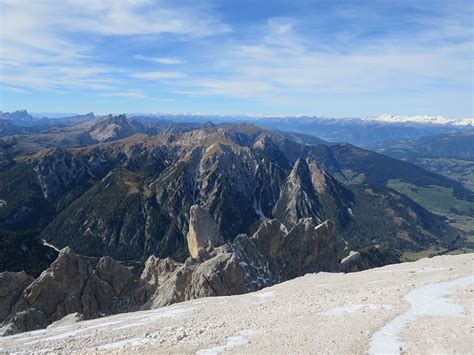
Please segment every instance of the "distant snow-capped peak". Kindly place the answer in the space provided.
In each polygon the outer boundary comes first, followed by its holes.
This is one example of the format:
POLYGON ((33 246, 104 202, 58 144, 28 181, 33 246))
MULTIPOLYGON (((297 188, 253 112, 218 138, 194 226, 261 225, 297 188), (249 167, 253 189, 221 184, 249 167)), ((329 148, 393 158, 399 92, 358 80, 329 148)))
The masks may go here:
POLYGON ((384 114, 377 116, 369 116, 363 120, 372 121, 386 122, 399 123, 414 123, 429 124, 452 125, 463 126, 470 125, 474 125, 474 118, 467 118, 453 119, 440 116, 417 115, 415 116, 399 115, 384 114))

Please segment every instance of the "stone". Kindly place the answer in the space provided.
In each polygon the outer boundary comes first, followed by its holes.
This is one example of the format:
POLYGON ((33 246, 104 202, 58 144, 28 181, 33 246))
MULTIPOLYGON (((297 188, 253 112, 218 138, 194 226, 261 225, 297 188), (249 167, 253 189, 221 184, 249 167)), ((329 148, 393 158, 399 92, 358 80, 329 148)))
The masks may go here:
POLYGON ((342 259, 341 262, 341 266, 343 270, 345 273, 361 271, 366 269, 368 268, 362 257, 360 253, 355 251, 350 251, 349 255, 342 259))

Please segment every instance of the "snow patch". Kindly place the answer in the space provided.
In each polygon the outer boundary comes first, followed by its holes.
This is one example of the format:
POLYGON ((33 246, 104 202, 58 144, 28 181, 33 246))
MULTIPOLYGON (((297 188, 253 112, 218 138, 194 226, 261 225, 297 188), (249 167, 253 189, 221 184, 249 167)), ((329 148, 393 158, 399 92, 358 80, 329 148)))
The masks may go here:
POLYGON ((260 218, 261 222, 270 221, 271 219, 265 216, 261 208, 261 201, 258 201, 258 202, 255 200, 254 199, 253 206, 256 213, 260 218))
POLYGON ((213 147, 217 146, 217 143, 214 143, 212 144, 206 148, 205 153, 208 153, 213 147))
POLYGON ((366 281, 366 285, 370 284, 383 283, 381 282, 391 281, 388 279, 382 279, 378 280, 375 280, 367 282, 366 281))
POLYGON ((89 336, 91 329, 96 332, 105 331, 111 328, 120 329, 129 328, 133 326, 138 328, 145 325, 163 318, 169 318, 178 317, 192 312, 195 308, 193 307, 172 307, 168 308, 167 307, 149 311, 142 311, 119 314, 105 318, 101 318, 79 322, 73 325, 66 325, 46 330, 40 330, 27 333, 23 333, 16 335, 20 338, 24 337, 28 344, 43 343, 71 338, 84 337, 89 336))
POLYGON ((60 249, 53 245, 47 242, 45 239, 41 239, 41 241, 43 245, 53 249, 58 252, 60 252, 60 249))
POLYGON ((474 276, 463 277, 447 282, 430 284, 412 291, 405 297, 412 307, 409 310, 395 318, 372 336, 370 347, 370 354, 400 354, 400 351, 403 347, 403 343, 399 337, 401 329, 418 318, 424 316, 444 315, 445 316, 456 316, 464 313, 463 307, 459 305, 451 303, 448 299, 444 298, 447 294, 459 288, 465 287, 474 283, 474 276))
POLYGON ((318 224, 315 228, 315 230, 317 230, 324 226, 325 227, 329 226, 328 225, 328 221, 325 221, 325 222, 318 224))
POLYGON ((248 343, 248 338, 256 333, 254 330, 244 330, 231 337, 227 338, 227 342, 226 345, 213 347, 211 348, 199 350, 196 353, 196 355, 216 355, 224 351, 227 351, 246 344, 248 343))

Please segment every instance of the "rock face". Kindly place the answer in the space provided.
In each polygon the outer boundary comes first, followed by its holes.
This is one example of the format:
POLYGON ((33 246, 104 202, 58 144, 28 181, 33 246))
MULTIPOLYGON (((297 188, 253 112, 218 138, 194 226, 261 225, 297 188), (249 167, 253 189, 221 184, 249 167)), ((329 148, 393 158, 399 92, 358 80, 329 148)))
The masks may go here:
POLYGON ((96 275, 102 280, 108 283, 112 288, 116 294, 120 295, 133 280, 133 274, 119 263, 110 257, 107 256, 100 259, 96 267, 96 275))
POLYGON ((193 265, 179 263, 169 258, 159 259, 151 255, 146 262, 145 267, 140 279, 141 284, 137 294, 137 301, 142 304, 141 309, 149 309, 184 301, 188 299, 186 291, 190 281, 195 266, 193 265))
POLYGON ((0 323, 7 317, 11 310, 11 309, 18 299, 25 288, 35 280, 32 277, 27 275, 25 272, 4 272, 0 274, 0 323))
POLYGON ((312 183, 311 174, 307 162, 302 159, 298 159, 295 164, 283 187, 279 198, 274 207, 274 216, 278 219, 288 228, 293 227, 302 217, 312 217, 320 221, 324 214, 322 208, 321 203, 318 198, 312 183))
MULTIPOLYGON (((95 268, 91 261, 86 258, 74 254, 70 248, 64 248, 50 267, 18 294, 8 315, 2 319, 5 326, 4 335, 12 334, 23 331, 44 328, 49 324, 59 320, 72 313, 79 313, 86 319, 94 318, 107 314, 122 312, 133 307, 133 302, 127 301, 125 305, 121 297, 126 288, 132 281, 133 276, 127 269, 109 257, 101 258, 95 268)), ((5 274, 0 274, 2 278, 5 274)), ((32 280, 26 280, 25 283, 32 280)))
POLYGON ((195 258, 199 255, 199 250, 217 246, 223 244, 224 242, 216 224, 207 210, 197 205, 193 205, 190 209, 189 225, 189 229, 187 236, 188 249, 191 256, 195 258))
POLYGON ((332 221, 328 220, 321 224, 316 225, 311 218, 303 218, 287 233, 283 232, 281 223, 275 220, 263 223, 259 230, 254 234, 253 238, 257 244, 264 248, 267 257, 273 274, 275 275, 278 281, 284 281, 310 272, 327 271, 338 271, 339 267, 337 263, 337 250, 334 225, 332 221), (271 230, 275 233, 273 238, 270 237, 271 230))
POLYGON ((136 297, 143 309, 153 308, 200 297, 240 294, 257 290, 275 283, 276 279, 270 271, 268 262, 257 249, 251 238, 246 235, 238 235, 233 242, 214 248, 200 249, 197 258, 189 258, 183 263, 179 263, 169 258, 161 259, 151 256, 147 261, 140 280, 141 284, 136 297))
POLYGON ((12 290, 11 296, 0 299, 3 324, 2 333, 6 335, 43 328, 52 323, 65 324, 82 319, 89 319, 111 314, 142 309, 150 309, 200 297, 234 295, 255 291, 282 281, 311 272, 326 271, 339 271, 333 222, 329 221, 316 225, 311 218, 303 218, 288 232, 278 220, 270 220, 263 223, 255 234, 250 237, 241 233, 231 242, 217 246, 222 240, 218 238, 219 234, 212 234, 212 238, 203 238, 202 231, 216 233, 217 227, 201 228, 199 216, 204 216, 204 220, 211 218, 206 211, 196 206, 192 208, 192 221, 197 224, 193 237, 197 240, 195 253, 183 263, 177 262, 170 258, 149 257, 140 278, 136 277, 124 266, 110 257, 103 257, 96 264, 89 258, 76 255, 70 248, 63 248, 55 262, 34 281, 23 274, 0 274, 0 280, 13 280, 3 294, 12 290))

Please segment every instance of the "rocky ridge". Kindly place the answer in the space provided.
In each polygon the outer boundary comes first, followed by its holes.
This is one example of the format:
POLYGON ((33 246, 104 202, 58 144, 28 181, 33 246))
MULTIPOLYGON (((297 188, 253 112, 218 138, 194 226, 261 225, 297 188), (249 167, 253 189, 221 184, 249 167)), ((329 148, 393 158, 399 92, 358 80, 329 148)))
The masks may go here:
POLYGON ((0 291, 0 311, 3 335, 44 328, 67 317, 63 322, 69 322, 75 319, 89 319, 117 313, 154 308, 201 297, 241 294, 254 291, 312 272, 341 270, 337 257, 334 224, 329 220, 319 225, 310 218, 301 218, 290 231, 276 219, 263 222, 258 230, 250 237, 244 234, 239 235, 231 242, 224 243, 223 239, 216 234, 218 227, 205 208, 193 204, 191 208, 191 224, 188 236, 191 257, 182 263, 166 258, 149 257, 140 276, 136 276, 124 266, 110 257, 102 257, 96 262, 92 259, 75 254, 69 247, 62 249, 56 261, 35 280, 23 273, 1 273, 0 278, 7 281, 8 289, 0 291), (201 225, 206 222, 206 229, 201 225))

